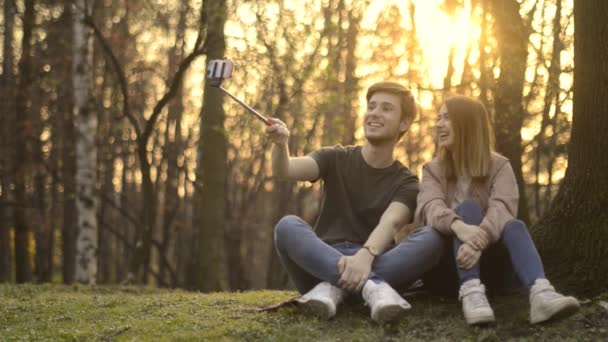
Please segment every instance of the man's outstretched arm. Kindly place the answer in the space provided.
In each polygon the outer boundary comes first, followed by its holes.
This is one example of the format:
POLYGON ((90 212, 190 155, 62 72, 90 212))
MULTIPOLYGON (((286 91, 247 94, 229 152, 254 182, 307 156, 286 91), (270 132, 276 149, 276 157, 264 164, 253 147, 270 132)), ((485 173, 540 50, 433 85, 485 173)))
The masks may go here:
POLYGON ((312 158, 307 156, 303 157, 290 157, 289 153, 288 142, 290 132, 282 121, 274 118, 270 120, 274 123, 266 128, 266 133, 273 143, 272 158, 272 169, 273 177, 293 181, 316 181, 319 177, 319 168, 317 162, 312 158))

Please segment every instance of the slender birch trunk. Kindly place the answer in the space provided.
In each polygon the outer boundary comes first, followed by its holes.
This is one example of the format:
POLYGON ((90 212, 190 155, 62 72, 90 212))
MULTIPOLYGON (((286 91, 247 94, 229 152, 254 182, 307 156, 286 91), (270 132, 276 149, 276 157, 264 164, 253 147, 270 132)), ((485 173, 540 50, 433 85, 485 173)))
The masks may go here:
POLYGON ((75 277, 78 282, 89 284, 95 284, 97 271, 97 213, 98 201, 95 189, 96 183, 96 171, 97 151, 95 141, 97 126, 97 117, 90 108, 90 69, 89 60, 90 32, 84 22, 86 14, 90 11, 90 2, 85 0, 76 0, 74 8, 73 35, 73 76, 74 98, 74 115, 76 119, 76 155, 77 159, 76 188, 77 229, 76 250, 76 262, 75 277))

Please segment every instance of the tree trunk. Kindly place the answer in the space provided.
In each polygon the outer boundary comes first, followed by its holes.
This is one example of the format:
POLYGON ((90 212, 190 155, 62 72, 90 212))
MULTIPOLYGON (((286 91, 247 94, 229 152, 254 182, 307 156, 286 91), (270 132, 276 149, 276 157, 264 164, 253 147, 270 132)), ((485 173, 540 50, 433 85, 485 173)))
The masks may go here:
POLYGON ((37 97, 29 101, 32 105, 31 111, 34 130, 35 134, 32 140, 33 164, 36 166, 32 175, 33 179, 33 198, 32 202, 36 210, 32 212, 35 243, 35 276, 38 283, 50 282, 52 274, 52 237, 53 225, 48 212, 49 203, 48 205, 47 182, 48 176, 44 169, 45 158, 43 151, 43 143, 40 138, 45 125, 41 116, 41 103, 42 97, 37 97))
MULTIPOLYGON (((61 171, 63 180, 63 224, 61 236, 62 236, 62 266, 63 282, 67 284, 73 283, 75 279, 76 257, 76 230, 77 224, 76 201, 76 182, 75 178, 76 172, 76 153, 73 142, 75 139, 75 123, 72 103, 70 108, 61 106, 65 109, 65 116, 63 121, 64 139, 64 144, 63 159, 61 171)), ((68 84, 65 91, 71 91, 71 87, 68 84)))
POLYGON ((90 49, 90 31, 85 24, 85 16, 91 12, 87 0, 76 0, 73 15, 73 77, 74 99, 74 113, 77 131, 76 138, 76 198, 77 218, 76 263, 75 275, 76 281, 87 284, 95 284, 97 275, 97 232, 98 228, 97 215, 98 200, 96 191, 97 171, 97 148, 96 143, 97 117, 92 108, 89 59, 90 49))
MULTIPOLYGON (((294 182, 276 179, 274 181, 274 202, 277 204, 274 216, 273 223, 277 222, 285 215, 290 212, 290 204, 292 204, 293 196, 294 182)), ((287 283, 288 279, 287 273, 282 266, 275 248, 274 243, 270 243, 271 250, 267 276, 267 288, 276 289, 284 288, 287 283)), ((279 101, 274 116, 282 121, 286 122, 286 110, 289 103, 286 86, 284 80, 278 80, 279 88, 279 101)), ((288 147, 290 151, 296 151, 296 139, 291 139, 288 147)))
POLYGON ((343 103, 343 85, 339 77, 343 75, 344 67, 342 59, 342 54, 345 45, 344 38, 343 18, 344 16, 344 0, 337 0, 336 4, 334 0, 330 0, 324 10, 324 21, 327 44, 327 66, 324 71, 326 77, 325 92, 327 99, 323 106, 324 116, 322 145, 334 145, 340 143, 342 138, 345 125, 345 121, 341 111, 341 103, 343 103), (337 20, 334 24, 335 16, 337 16, 337 20))
POLYGON ((345 119, 344 131, 341 143, 347 145, 355 145, 355 136, 357 117, 357 110, 358 106, 356 106, 359 87, 358 86, 358 79, 356 75, 357 59, 356 53, 357 47, 359 28, 361 17, 359 8, 351 8, 348 12, 348 28, 346 34, 345 78, 344 85, 343 107, 342 111, 345 119))
MULTIPOLYGON (((133 184, 128 181, 133 178, 132 164, 128 162, 130 157, 132 148, 131 132, 131 128, 123 128, 121 143, 121 148, 120 157, 124 162, 121 177, 121 193, 119 205, 120 208, 132 208, 131 197, 135 192, 133 184)), ((127 239, 120 244, 121 255, 116 260, 115 270, 117 269, 117 279, 125 279, 128 281, 133 281, 133 276, 130 269, 124 268, 124 260, 132 260, 135 250, 131 248, 135 243, 135 232, 136 228, 125 215, 122 215, 119 223, 123 228, 127 239)), ((139 208, 134 209, 139 210, 139 208)))
POLYGON ((142 201, 141 223, 139 227, 136 227, 136 242, 133 261, 132 259, 131 272, 134 278, 137 283, 146 284, 148 280, 151 251, 151 244, 155 223, 157 196, 155 195, 154 186, 151 176, 151 164, 148 159, 147 144, 148 139, 141 136, 137 138, 137 154, 140 165, 139 169, 141 173, 142 201))
MULTIPOLYGON (((293 192, 293 183, 289 181, 279 180, 274 180, 274 201, 277 205, 276 214, 272 222, 275 224, 285 215, 290 212, 290 205, 294 199, 293 192)), ((272 289, 284 289, 288 283, 288 276, 286 271, 283 267, 278 256, 274 243, 271 244, 271 256, 269 262, 267 277, 267 288, 272 289)))
MULTIPOLYGON (((33 233, 31 237, 34 241, 34 274, 37 283, 50 282, 52 265, 50 256, 51 252, 51 238, 52 226, 48 210, 49 204, 47 191, 48 179, 48 173, 44 166, 47 162, 43 148, 44 143, 40 137, 45 129, 52 130, 47 124, 43 118, 42 108, 44 99, 43 91, 40 86, 41 82, 37 74, 32 72, 31 82, 28 99, 29 120, 31 129, 30 138, 31 150, 30 185, 28 193, 28 206, 32 206, 28 212, 30 225, 33 233), (29 94, 40 94, 34 97, 29 94)), ((39 69, 40 52, 37 45, 33 45, 31 71, 39 69)))
POLYGON ((574 5, 574 56, 575 60, 574 81, 574 100, 572 130, 568 152, 568 166, 565 177, 548 213, 533 227, 533 232, 546 265, 546 270, 550 279, 564 288, 575 293, 591 295, 605 290, 608 282, 608 228, 608 160, 608 141, 605 137, 608 126, 608 46, 605 42, 605 34, 608 30, 608 23, 605 19, 608 15, 608 2, 601 0, 575 0, 574 5))
POLYGON ((3 54, 2 75, 0 87, 0 113, 2 113, 0 124, 2 138, 1 136, 0 186, 0 282, 10 282, 12 279, 12 263, 10 251, 10 230, 12 223, 13 208, 8 203, 15 201, 10 194, 9 189, 13 182, 12 169, 15 156, 14 151, 15 146, 13 130, 15 123, 15 95, 14 91, 15 87, 13 38, 14 40, 14 22, 15 10, 13 0, 4 0, 4 15, 3 54))
POLYGON ((480 79, 479 77, 480 100, 489 111, 490 107, 488 96, 488 92, 490 87, 489 82, 490 71, 487 65, 487 55, 486 50, 487 42, 488 22, 487 18, 488 12, 488 1, 484 0, 477 0, 481 8, 480 38, 479 41, 479 57, 480 79))
POLYGON ((496 85, 496 90, 494 96, 494 121, 496 141, 496 150, 510 160, 517 180, 520 195, 518 217, 529 223, 529 215, 527 205, 525 186, 522 171, 522 146, 521 129, 523 124, 524 114, 522 100, 527 60, 528 35, 524 21, 519 13, 520 5, 516 0, 493 0, 490 7, 496 21, 495 27, 498 44, 498 51, 500 58, 500 75, 496 85))
MULTIPOLYGON (((553 44, 549 70, 548 80, 544 100, 540 131, 536 137, 535 166, 535 180, 534 199, 537 218, 541 216, 545 205, 541 205, 540 196, 540 184, 539 180, 541 164, 541 157, 553 159, 553 156, 548 155, 547 147, 545 141, 545 132, 550 123, 550 114, 551 106, 554 102, 556 110, 553 117, 559 115, 560 101, 559 97, 560 93, 560 84, 559 79, 561 71, 561 60, 560 58, 563 44, 560 39, 561 29, 561 0, 557 0, 556 5, 556 10, 553 22, 553 44)), ((556 137, 558 132, 553 131, 551 136, 556 137)), ((549 146, 552 150, 555 146, 549 146)), ((548 187, 545 191, 550 191, 548 187)))
MULTIPOLYGON (((224 125, 225 115, 223 108, 223 94, 218 90, 205 83, 203 103, 201 114, 200 142, 197 158, 197 177, 201 178, 202 190, 198 191, 197 209, 199 236, 199 274, 197 283, 198 289, 206 292, 226 289, 225 271, 223 266, 222 249, 225 225, 225 201, 227 143, 224 125)), ((223 59, 225 51, 225 41, 224 30, 227 14, 226 2, 221 0, 204 1, 204 12, 208 17, 207 50, 207 61, 214 59, 223 59)))
MULTIPOLYGON (((106 284, 110 283, 112 276, 111 272, 112 266, 112 242, 115 238, 105 226, 117 227, 118 225, 114 218, 114 209, 108 201, 114 201, 115 194, 113 180, 115 171, 114 162, 116 155, 116 150, 114 142, 118 140, 117 131, 113 118, 115 108, 109 109, 103 108, 99 114, 99 123, 98 132, 100 138, 98 147, 99 157, 98 163, 100 167, 99 174, 101 192, 98 221, 100 225, 98 232, 98 277, 97 282, 100 284, 106 284)), ((109 66, 106 65, 101 88, 101 93, 105 94, 107 93, 112 94, 113 85, 111 81, 109 66)))
POLYGON ((455 71, 454 68, 454 60, 455 48, 453 45, 450 49, 450 52, 448 58, 448 64, 446 72, 446 76, 444 77, 443 86, 443 93, 445 94, 449 94, 452 90, 452 79, 455 71))
MULTIPOLYGON (((168 110, 166 133, 165 136, 164 159, 166 163, 167 173, 165 188, 162 221, 162 233, 159 250, 160 258, 169 258, 169 251, 172 235, 172 229, 175 225, 175 218, 178 213, 180 200, 178 195, 179 177, 179 173, 178 156, 182 154, 183 149, 182 144, 181 121, 184 110, 182 85, 178 91, 174 101, 169 105, 168 110)), ((187 1, 182 1, 179 20, 176 29, 175 43, 169 53, 170 60, 181 60, 184 55, 184 38, 186 26, 186 18, 190 8, 187 1)), ((164 262, 159 261, 159 276, 163 279, 168 280, 168 284, 175 286, 176 281, 174 274, 164 262)), ((168 76, 173 75, 177 71, 175 66, 170 66, 168 76)))
POLYGON ((21 283, 31 281, 32 273, 29 249, 30 231, 27 209, 28 204, 26 192, 26 183, 29 179, 28 162, 31 162, 31 141, 36 138, 32 131, 28 102, 29 90, 32 80, 31 72, 32 64, 31 48, 32 32, 35 21, 34 0, 26 0, 23 21, 22 52, 19 64, 19 75, 15 102, 16 114, 16 157, 14 165, 15 194, 16 206, 14 214, 15 234, 15 252, 16 282, 21 283))
MULTIPOLYGON (((75 199, 75 182, 76 164, 74 143, 75 139, 75 132, 73 110, 72 65, 72 58, 66 58, 57 66, 58 74, 63 75, 60 90, 60 100, 57 105, 59 123, 62 127, 61 144, 61 165, 60 169, 63 187, 62 200, 63 215, 61 235, 62 274, 64 283, 69 284, 74 282, 75 262, 75 234, 77 221, 75 199)), ((68 51, 72 48, 72 17, 71 4, 65 4, 62 17, 58 26, 62 27, 62 33, 58 39, 58 44, 61 44, 61 50, 68 51)))

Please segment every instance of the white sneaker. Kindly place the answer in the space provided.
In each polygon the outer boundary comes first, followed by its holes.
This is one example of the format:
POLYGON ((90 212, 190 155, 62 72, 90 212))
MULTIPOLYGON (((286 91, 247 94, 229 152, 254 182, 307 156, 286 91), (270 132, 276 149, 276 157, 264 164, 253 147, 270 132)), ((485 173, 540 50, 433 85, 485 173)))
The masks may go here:
POLYGON ((387 283, 383 281, 377 283, 368 279, 362 291, 362 296, 366 303, 371 309, 371 317, 374 321, 381 322, 386 322, 394 320, 400 317, 407 310, 411 308, 411 305, 404 299, 387 283))
POLYGON ((530 322, 534 324, 543 322, 553 318, 565 318, 577 312, 580 307, 580 305, 577 299, 569 296, 567 297, 557 293, 548 280, 544 279, 537 279, 530 290, 530 322))
POLYGON ((344 295, 343 290, 330 284, 329 282, 322 282, 318 284, 310 291, 299 298, 297 300, 304 311, 315 315, 323 319, 329 319, 336 315, 337 306, 343 299, 344 295))
POLYGON ((471 325, 495 322, 494 313, 485 295, 485 286, 481 283, 479 279, 471 279, 462 284, 459 291, 459 298, 462 302, 462 307, 466 322, 471 325))

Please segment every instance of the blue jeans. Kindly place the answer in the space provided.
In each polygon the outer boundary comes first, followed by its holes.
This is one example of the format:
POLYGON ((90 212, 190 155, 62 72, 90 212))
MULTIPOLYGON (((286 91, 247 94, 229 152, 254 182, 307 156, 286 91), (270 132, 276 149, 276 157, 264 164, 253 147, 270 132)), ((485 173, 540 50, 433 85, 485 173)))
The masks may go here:
MULTIPOLYGON (((313 231, 310 225, 297 216, 290 215, 282 218, 275 227, 274 234, 275 246, 280 259, 290 278, 300 293, 306 293, 320 282, 326 281, 336 286, 341 276, 338 270, 338 262, 342 256, 352 256, 363 246, 359 244, 348 242, 342 242, 330 245, 322 241, 313 231)), ((383 280, 397 290, 402 290, 419 278, 422 274, 432 268, 439 260, 442 254, 443 244, 441 235, 432 228, 424 228, 416 231, 403 241, 383 254, 375 258, 369 279, 377 281, 383 280)))
MULTIPOLYGON (((513 269, 522 285, 529 289, 534 283, 536 279, 545 278, 544 270, 541 259, 527 229, 526 224, 520 220, 512 220, 505 225, 499 242, 505 247, 508 252, 513 269)), ((455 211, 463 220, 466 224, 479 225, 482 221, 482 211, 478 204, 472 201, 467 200, 457 207, 455 211)), ((459 268, 457 271, 461 283, 471 279, 480 278, 480 264, 485 255, 487 250, 495 246, 490 246, 483 252, 479 261, 469 269, 464 270, 459 268)), ((462 243, 457 237, 453 237, 453 251, 455 259, 458 250, 462 243)))

